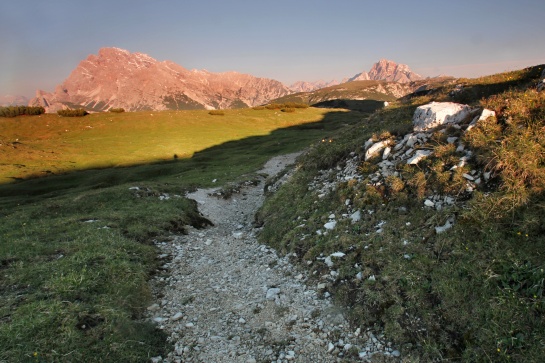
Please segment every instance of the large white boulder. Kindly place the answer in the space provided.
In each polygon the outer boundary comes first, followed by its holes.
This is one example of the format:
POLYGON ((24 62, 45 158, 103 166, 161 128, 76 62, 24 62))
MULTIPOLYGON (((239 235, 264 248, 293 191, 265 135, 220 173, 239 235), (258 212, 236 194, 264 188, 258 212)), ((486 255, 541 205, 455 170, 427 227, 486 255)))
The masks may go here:
POLYGON ((467 105, 450 102, 431 102, 431 103, 417 107, 413 117, 413 127, 416 132, 429 130, 441 125, 452 123, 459 123, 471 114, 472 109, 467 105))

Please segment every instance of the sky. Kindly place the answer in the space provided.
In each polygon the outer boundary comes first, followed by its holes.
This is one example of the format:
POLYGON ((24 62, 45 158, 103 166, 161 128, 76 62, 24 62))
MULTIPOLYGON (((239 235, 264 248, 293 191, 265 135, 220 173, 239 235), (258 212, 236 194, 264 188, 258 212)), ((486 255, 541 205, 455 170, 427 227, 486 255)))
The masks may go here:
POLYGON ((278 80, 287 85, 299 80, 308 81, 342 79, 370 69, 382 57, 408 66, 422 76, 450 75, 457 77, 476 77, 545 63, 545 0, 392 0, 388 1, 348 0, 152 0, 1 0, 0 5, 0 95, 21 95, 33 97, 37 89, 51 91, 66 79, 79 62, 103 47, 116 47, 147 54, 160 61, 169 60, 189 69, 206 69, 212 72, 235 71, 278 80))

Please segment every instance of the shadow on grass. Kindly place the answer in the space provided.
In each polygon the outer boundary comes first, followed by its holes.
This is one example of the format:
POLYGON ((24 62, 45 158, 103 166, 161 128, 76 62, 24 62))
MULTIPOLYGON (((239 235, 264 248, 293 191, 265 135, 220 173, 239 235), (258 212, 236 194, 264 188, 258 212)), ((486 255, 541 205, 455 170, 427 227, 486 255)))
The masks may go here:
POLYGON ((384 107, 384 101, 370 100, 363 100, 341 99, 332 100, 324 101, 311 105, 314 107, 320 107, 342 109, 347 109, 352 111, 363 112, 373 112, 384 107))
POLYGON ((265 136, 255 136, 235 141, 230 141, 195 153, 192 157, 187 159, 179 158, 173 153, 172 160, 131 166, 77 171, 64 174, 33 178, 8 184, 0 185, 0 204, 4 207, 29 203, 70 193, 75 193, 93 189, 105 188, 127 183, 160 183, 173 186, 183 190, 188 190, 196 187, 213 185, 211 181, 216 178, 220 183, 234 180, 241 175, 255 171, 267 160, 273 156, 301 150, 324 137, 328 137, 345 127, 357 123, 368 115, 355 111, 334 111, 326 113, 322 121, 278 129, 265 136))

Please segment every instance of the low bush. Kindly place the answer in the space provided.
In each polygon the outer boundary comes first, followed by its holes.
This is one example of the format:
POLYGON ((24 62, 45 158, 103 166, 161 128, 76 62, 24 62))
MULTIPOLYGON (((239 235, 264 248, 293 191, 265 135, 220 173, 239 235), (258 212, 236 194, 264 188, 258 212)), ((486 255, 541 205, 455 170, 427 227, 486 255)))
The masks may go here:
POLYGON ((14 117, 24 115, 37 115, 44 114, 46 110, 42 107, 22 106, 10 106, 6 107, 0 107, 0 117, 14 117))
POLYGON ((125 112, 125 109, 123 108, 112 108, 108 111, 111 112, 116 113, 120 113, 125 112))
POLYGON ((64 109, 66 110, 61 110, 57 111, 57 113, 59 116, 66 117, 82 117, 88 114, 88 113, 86 110, 82 109, 64 109))

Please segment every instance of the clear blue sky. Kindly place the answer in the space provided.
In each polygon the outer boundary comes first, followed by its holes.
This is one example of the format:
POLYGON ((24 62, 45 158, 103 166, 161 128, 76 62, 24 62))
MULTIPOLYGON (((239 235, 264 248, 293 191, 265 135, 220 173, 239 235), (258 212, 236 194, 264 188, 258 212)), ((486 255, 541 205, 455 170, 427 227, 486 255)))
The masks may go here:
POLYGON ((393 0, 389 1, 345 0, 268 0, 144 0, 1 0, 0 5, 0 94, 34 95, 36 88, 51 91, 68 76, 81 60, 108 45, 148 54, 159 60, 171 60, 189 69, 195 68, 218 72, 231 70, 279 80, 288 85, 298 80, 341 79, 369 69, 381 57, 406 64, 424 77, 445 74, 461 77, 473 77, 545 63, 545 0, 393 0))

